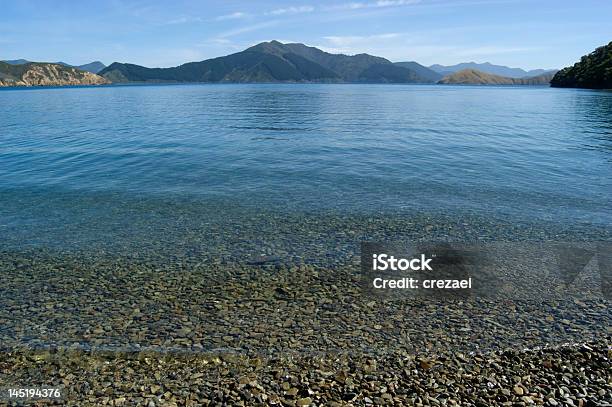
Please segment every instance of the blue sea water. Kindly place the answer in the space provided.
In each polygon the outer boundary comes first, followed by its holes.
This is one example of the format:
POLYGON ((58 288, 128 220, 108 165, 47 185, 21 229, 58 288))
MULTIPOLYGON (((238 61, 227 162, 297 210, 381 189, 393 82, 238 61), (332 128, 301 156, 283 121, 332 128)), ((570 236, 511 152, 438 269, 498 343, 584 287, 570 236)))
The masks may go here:
MULTIPOLYGON (((384 224, 386 237, 393 237, 393 219, 417 218, 416 225, 431 224, 434 231, 441 223, 474 227, 466 236, 475 237, 484 223, 522 226, 523 230, 537 230, 544 224, 562 229, 566 239, 579 238, 591 228, 595 238, 609 236, 612 210, 612 92, 525 87, 253 84, 232 85, 205 84, 21 89, 0 90, 0 236, 8 246, 79 246, 123 242, 149 244, 149 237, 168 247, 179 232, 181 242, 204 236, 227 248, 253 243, 259 233, 280 236, 287 243, 320 239, 334 225, 339 236, 361 226, 364 232, 349 234, 354 241, 377 232, 362 225, 370 216, 384 224), (310 225, 316 218, 329 226, 310 225)), ((499 226, 489 237, 510 238, 518 232, 499 226)))

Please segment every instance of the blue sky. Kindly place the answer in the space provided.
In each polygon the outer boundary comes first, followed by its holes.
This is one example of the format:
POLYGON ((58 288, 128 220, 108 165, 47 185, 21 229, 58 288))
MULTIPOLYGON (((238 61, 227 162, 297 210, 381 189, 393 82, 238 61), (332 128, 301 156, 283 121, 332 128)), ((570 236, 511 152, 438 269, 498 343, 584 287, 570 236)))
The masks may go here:
POLYGON ((282 41, 301 42, 332 52, 352 54, 365 52, 385 57, 393 61, 415 60, 423 64, 452 64, 466 61, 489 62, 528 69, 562 67, 573 63, 582 55, 612 40, 612 1, 606 0, 344 0, 263 1, 127 0, 61 0, 0 0, 0 59, 23 58, 38 61, 63 61, 76 65, 98 59, 107 64, 115 61, 165 67, 233 53, 259 42, 274 39, 282 41))

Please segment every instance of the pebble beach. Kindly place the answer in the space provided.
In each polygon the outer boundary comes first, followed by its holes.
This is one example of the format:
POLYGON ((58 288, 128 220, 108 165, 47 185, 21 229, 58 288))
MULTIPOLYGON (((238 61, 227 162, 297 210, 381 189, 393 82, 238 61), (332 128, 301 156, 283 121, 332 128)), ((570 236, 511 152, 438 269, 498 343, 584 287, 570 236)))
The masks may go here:
POLYGON ((587 280, 579 291, 538 298, 539 285, 525 298, 467 298, 456 300, 434 300, 430 298, 379 298, 365 295, 356 263, 337 267, 309 265, 286 265, 261 259, 259 264, 214 265, 185 259, 179 263, 149 263, 101 254, 87 257, 34 250, 17 254, 4 252, 1 257, 6 283, 0 313, 0 388, 29 385, 61 387, 62 400, 35 401, 43 405, 180 406, 213 405, 217 406, 438 405, 609 405, 612 393, 610 370, 612 319, 608 301, 587 280))

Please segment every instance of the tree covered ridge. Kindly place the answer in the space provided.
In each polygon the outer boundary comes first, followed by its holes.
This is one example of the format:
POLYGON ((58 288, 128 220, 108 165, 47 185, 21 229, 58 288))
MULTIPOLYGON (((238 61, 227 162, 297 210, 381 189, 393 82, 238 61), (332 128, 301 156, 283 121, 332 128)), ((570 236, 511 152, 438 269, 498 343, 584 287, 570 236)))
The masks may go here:
POLYGON ((582 57, 580 61, 570 67, 565 68, 559 71, 553 78, 550 86, 557 87, 587 88, 592 89, 612 89, 612 41, 608 44, 598 48, 591 53, 582 57))
POLYGON ((132 64, 114 63, 100 71, 100 75, 113 82, 289 82, 310 82, 331 83, 338 82, 361 83, 433 83, 432 78, 421 76, 410 68, 394 64, 387 59, 366 54, 351 55, 331 54, 316 48, 297 43, 284 44, 277 41, 261 43, 240 52, 225 56, 198 62, 192 62, 170 68, 148 68, 132 64))

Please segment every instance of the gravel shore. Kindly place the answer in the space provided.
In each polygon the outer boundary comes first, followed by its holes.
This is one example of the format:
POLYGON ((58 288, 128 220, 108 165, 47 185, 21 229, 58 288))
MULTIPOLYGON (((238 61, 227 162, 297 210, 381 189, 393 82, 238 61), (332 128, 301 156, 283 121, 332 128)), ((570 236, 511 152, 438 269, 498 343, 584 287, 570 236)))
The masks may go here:
POLYGON ((146 406, 251 405, 321 406, 336 405, 544 405, 604 406, 612 400, 610 338, 612 323, 609 303, 590 279, 576 283, 575 291, 543 292, 543 285, 533 284, 523 298, 468 298, 449 300, 426 298, 378 298, 364 294, 356 263, 334 268, 309 265, 288 266, 264 259, 256 264, 209 264, 186 259, 156 263, 99 254, 99 256, 36 251, 3 254, 0 259, 5 284, 0 299, 0 387, 61 386, 64 397, 56 405, 142 405, 146 406))
POLYGON ((529 405, 568 406, 609 406, 612 399, 611 363, 612 352, 609 340, 597 342, 535 350, 511 350, 472 354, 450 352, 427 356, 392 350, 381 357, 359 352, 293 355, 281 353, 269 357, 230 353, 180 354, 145 352, 121 353, 114 352, 98 353, 75 351, 39 351, 17 350, 0 354, 0 387, 20 385, 61 387, 63 393, 61 401, 37 401, 40 405, 91 406, 107 405, 114 406, 264 406, 268 405, 291 406, 410 405, 525 406, 529 405))

